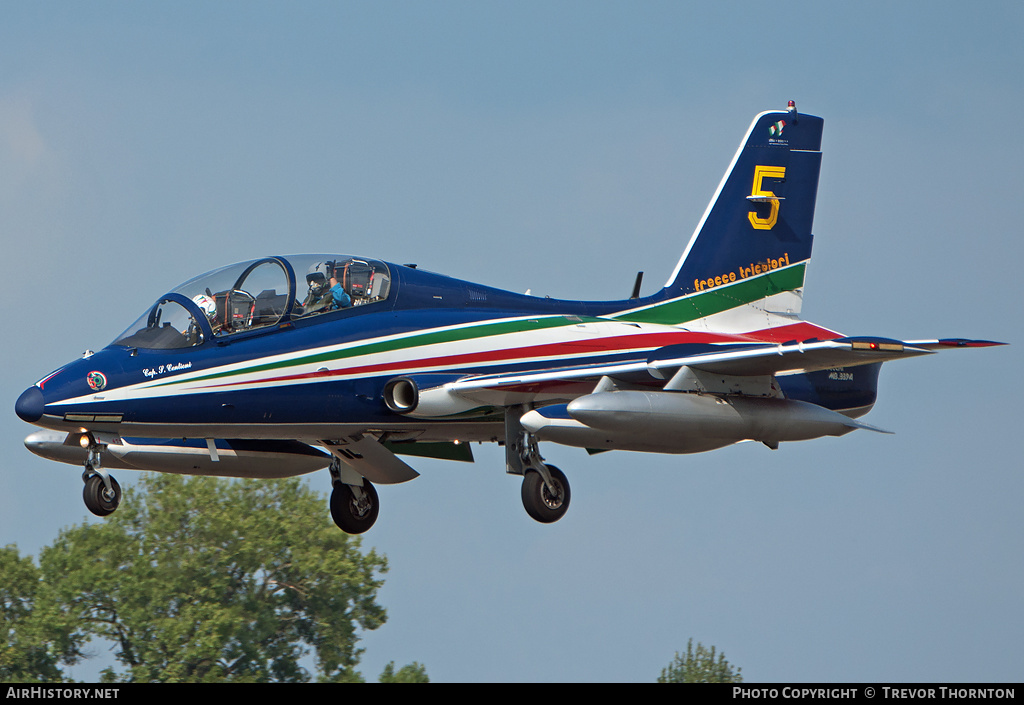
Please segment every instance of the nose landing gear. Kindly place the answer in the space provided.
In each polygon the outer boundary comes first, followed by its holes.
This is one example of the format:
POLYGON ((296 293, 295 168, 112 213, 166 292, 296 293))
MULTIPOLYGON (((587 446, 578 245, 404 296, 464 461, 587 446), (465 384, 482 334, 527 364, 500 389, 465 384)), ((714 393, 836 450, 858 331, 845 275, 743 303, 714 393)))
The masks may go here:
POLYGON ((100 450, 101 446, 94 443, 88 447, 89 452, 86 460, 82 478, 85 485, 83 489, 83 499, 90 512, 97 516, 106 516, 114 512, 119 505, 121 498, 121 489, 115 478, 101 467, 100 450))
POLYGON ((106 516, 114 512, 119 505, 121 497, 121 489, 115 478, 108 474, 104 477, 98 474, 94 474, 85 478, 85 485, 83 489, 83 499, 90 512, 97 516, 106 516))

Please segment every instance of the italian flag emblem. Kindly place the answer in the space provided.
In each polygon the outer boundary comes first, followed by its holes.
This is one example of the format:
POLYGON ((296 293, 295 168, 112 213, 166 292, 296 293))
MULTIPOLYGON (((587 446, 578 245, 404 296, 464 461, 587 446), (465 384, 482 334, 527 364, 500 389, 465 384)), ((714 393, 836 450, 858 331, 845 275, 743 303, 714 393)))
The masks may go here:
POLYGON ((772 125, 769 129, 769 132, 772 137, 780 137, 787 122, 780 120, 772 125))

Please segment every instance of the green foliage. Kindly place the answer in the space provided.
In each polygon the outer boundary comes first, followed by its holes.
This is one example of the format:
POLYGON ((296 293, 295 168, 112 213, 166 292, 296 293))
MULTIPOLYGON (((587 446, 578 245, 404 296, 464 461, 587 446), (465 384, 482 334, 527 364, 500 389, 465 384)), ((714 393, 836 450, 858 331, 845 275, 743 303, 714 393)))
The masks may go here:
POLYGON ((388 663, 378 679, 380 683, 430 683, 425 667, 417 662, 414 662, 403 667, 396 672, 394 668, 394 661, 388 663))
MULTIPOLYGON (((324 498, 297 480, 232 481, 161 474, 143 476, 140 492, 128 491, 118 511, 100 524, 85 524, 64 529, 53 545, 41 551, 39 568, 50 604, 47 615, 65 620, 53 627, 65 629, 67 636, 54 655, 70 664, 83 640, 94 636, 113 640, 119 668, 106 669, 105 681, 135 682, 212 681, 306 681, 312 677, 299 661, 312 653, 318 681, 360 681, 358 632, 383 625, 387 613, 375 600, 387 560, 373 551, 361 552, 360 539, 338 531, 327 517, 324 498)), ((6 563, 26 568, 4 553, 6 563)))
POLYGON ((62 680, 59 662, 74 663, 80 656, 80 647, 85 638, 80 635, 75 636, 75 630, 66 616, 44 606, 46 586, 40 582, 40 572, 29 557, 21 558, 15 546, 10 545, 0 549, 0 643, 0 682, 56 682, 62 680))
POLYGON ((725 658, 723 653, 718 654, 717 660, 715 646, 708 649, 699 642, 694 650, 692 637, 688 642, 686 654, 682 655, 677 651, 675 657, 668 667, 664 668, 657 682, 663 683, 742 683, 741 668, 734 668, 725 658))

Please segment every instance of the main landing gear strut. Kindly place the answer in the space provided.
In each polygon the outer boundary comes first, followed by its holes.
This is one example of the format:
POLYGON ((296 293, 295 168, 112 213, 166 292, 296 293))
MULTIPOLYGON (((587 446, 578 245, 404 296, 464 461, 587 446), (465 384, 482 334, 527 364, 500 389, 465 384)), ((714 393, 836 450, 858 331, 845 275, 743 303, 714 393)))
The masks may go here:
POLYGON ((568 480, 562 471, 555 466, 546 464, 540 454, 536 439, 521 426, 518 419, 524 411, 510 407, 506 412, 506 468, 508 473, 524 475, 521 494, 524 507, 529 516, 541 523, 552 523, 562 518, 568 509, 571 495, 568 480))

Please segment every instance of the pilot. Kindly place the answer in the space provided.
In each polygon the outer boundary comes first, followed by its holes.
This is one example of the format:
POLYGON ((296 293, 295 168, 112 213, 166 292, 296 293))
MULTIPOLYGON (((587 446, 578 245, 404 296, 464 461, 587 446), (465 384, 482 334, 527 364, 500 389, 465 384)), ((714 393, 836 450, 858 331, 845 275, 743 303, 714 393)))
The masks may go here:
POLYGON ((332 308, 349 308, 352 304, 351 297, 346 292, 336 277, 334 275, 329 279, 331 286, 330 292, 333 300, 332 308))
POLYGON ((309 292, 303 304, 303 316, 351 306, 351 298, 345 291, 334 275, 333 261, 329 263, 319 262, 310 267, 306 276, 309 292))
POLYGON ((207 317, 213 332, 217 335, 221 330, 221 324, 218 318, 216 302, 214 298, 205 294, 200 294, 193 297, 193 301, 201 311, 203 311, 207 317))

